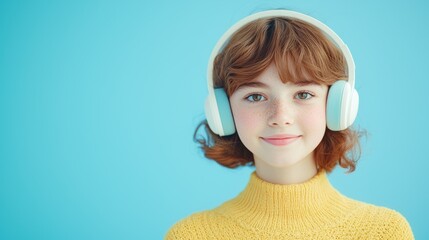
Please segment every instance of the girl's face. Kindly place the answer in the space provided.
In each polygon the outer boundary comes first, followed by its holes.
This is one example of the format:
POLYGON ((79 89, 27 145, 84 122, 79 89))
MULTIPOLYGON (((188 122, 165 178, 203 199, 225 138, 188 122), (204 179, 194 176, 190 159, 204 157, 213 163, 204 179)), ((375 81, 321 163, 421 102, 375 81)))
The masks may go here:
POLYGON ((284 84, 279 77, 277 69, 272 63, 264 72, 254 80, 238 88, 230 97, 231 106, 238 135, 243 143, 254 155, 255 162, 261 161, 273 167, 289 167, 303 160, 313 160, 313 152, 323 138, 326 127, 326 120, 325 111, 328 86, 311 83, 310 79, 304 79, 302 84, 294 84, 290 82, 284 84))

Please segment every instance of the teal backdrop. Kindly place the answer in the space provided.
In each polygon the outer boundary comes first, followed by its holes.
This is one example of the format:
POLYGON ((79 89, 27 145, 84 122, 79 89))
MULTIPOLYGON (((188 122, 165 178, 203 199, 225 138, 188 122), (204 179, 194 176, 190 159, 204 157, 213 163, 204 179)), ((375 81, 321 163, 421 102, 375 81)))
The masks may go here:
POLYGON ((424 0, 340 1, 327 0, 273 1, 262 0, 170 1, 47 1, 2 0, 0 4, 0 239, 162 239, 168 229, 177 221, 195 212, 213 208, 238 194, 248 181, 252 168, 226 169, 205 158, 192 139, 194 129, 204 117, 203 105, 207 92, 205 73, 209 55, 218 38, 236 21, 253 12, 280 7, 308 14, 327 24, 348 44, 356 63, 357 88, 361 98, 360 110, 355 126, 368 131, 369 135, 362 143, 363 153, 354 173, 344 174, 345 170, 337 168, 329 177, 333 185, 349 197, 397 210, 407 218, 417 239, 429 239, 427 224, 429 194, 428 190, 429 84, 428 74, 429 38, 429 4, 424 0))

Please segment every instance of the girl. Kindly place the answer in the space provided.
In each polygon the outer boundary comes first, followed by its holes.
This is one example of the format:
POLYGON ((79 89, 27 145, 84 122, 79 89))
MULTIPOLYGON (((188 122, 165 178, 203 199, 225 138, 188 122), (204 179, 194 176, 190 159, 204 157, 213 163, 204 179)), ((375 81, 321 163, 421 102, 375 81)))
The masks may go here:
POLYGON ((208 70, 209 97, 206 103, 207 120, 197 127, 194 138, 199 142, 207 157, 226 167, 232 168, 248 165, 255 166, 256 170, 251 175, 247 187, 236 197, 211 210, 196 213, 176 223, 166 235, 166 239, 413 239, 412 231, 406 219, 397 211, 353 200, 339 193, 330 183, 326 175, 338 165, 353 172, 360 151, 358 139, 361 134, 350 127, 356 117, 358 101, 358 96, 354 86, 354 63, 348 48, 335 33, 322 23, 306 15, 286 10, 273 10, 254 14, 240 21, 228 30, 220 40, 213 51, 208 70), (196 133, 201 126, 205 127, 208 138, 196 139, 196 133))

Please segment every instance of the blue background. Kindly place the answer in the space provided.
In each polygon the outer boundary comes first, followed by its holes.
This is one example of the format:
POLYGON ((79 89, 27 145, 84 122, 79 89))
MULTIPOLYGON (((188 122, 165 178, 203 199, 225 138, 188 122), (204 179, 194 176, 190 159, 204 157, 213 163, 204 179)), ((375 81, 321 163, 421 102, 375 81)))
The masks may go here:
POLYGON ((427 221, 429 196, 427 185, 429 120, 427 58, 429 54, 428 4, 424 1, 255 1, 244 0, 230 1, 21 1, 0 1, 0 239, 161 239, 175 222, 195 212, 212 208, 235 196, 244 188, 253 169, 245 168, 230 170, 205 159, 192 140, 194 128, 204 118, 203 103, 207 94, 205 74, 207 62, 212 48, 220 36, 235 22, 250 13, 271 8, 283 7, 308 14, 327 24, 347 43, 354 56, 357 68, 357 88, 361 97, 360 111, 355 125, 370 132, 368 138, 362 142, 363 154, 355 172, 348 175, 338 168, 330 176, 332 184, 347 196, 363 201, 395 209, 408 219, 417 239, 428 239, 427 221))

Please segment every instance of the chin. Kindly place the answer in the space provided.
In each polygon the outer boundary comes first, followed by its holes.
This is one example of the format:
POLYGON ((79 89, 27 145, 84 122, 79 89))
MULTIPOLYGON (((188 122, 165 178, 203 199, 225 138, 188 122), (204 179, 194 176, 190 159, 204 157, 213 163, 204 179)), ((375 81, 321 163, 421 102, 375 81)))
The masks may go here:
POLYGON ((290 167, 294 165, 300 161, 298 160, 289 160, 279 159, 279 160, 263 161, 267 164, 273 167, 282 168, 290 167))

